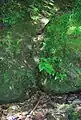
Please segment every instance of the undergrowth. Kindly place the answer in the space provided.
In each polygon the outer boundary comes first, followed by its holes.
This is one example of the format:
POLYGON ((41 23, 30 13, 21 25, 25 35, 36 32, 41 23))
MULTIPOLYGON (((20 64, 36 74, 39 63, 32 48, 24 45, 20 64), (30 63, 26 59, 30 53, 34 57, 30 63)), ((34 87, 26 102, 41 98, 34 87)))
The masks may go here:
POLYGON ((23 20, 24 17, 27 12, 27 10, 26 6, 20 3, 15 0, 16 1, 12 0, 8 2, 0 5, 0 22, 1 22, 8 25, 12 25, 19 21, 19 20, 23 20))
POLYGON ((65 80, 67 77, 67 72, 66 70, 68 66, 73 65, 74 67, 74 62, 73 62, 75 58, 74 56, 78 56, 77 55, 81 57, 80 51, 81 51, 81 20, 81 9, 80 11, 79 7, 77 11, 73 10, 72 11, 71 13, 65 13, 62 15, 61 16, 57 15, 56 17, 52 18, 52 20, 48 25, 45 32, 45 36, 43 44, 41 57, 40 59, 39 70, 44 72, 47 76, 49 76, 47 75, 54 76, 55 81, 56 80, 65 80), (73 55, 73 56, 70 55, 74 54, 73 55))

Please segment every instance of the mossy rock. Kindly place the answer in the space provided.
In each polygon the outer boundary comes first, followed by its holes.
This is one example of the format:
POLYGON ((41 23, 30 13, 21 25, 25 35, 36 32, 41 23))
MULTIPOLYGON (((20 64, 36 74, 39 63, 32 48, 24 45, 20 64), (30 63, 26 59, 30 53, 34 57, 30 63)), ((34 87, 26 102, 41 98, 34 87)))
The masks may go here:
POLYGON ((81 89, 81 20, 80 22, 81 16, 81 12, 80 10, 78 11, 73 11, 70 13, 65 13, 60 16, 61 15, 56 15, 56 17, 50 21, 48 25, 47 24, 45 34, 43 48, 41 57, 40 62, 44 63, 44 64, 41 65, 41 72, 42 70, 41 80, 40 84, 41 84, 45 91, 53 91, 56 93, 67 93, 73 91, 75 91, 81 89), (46 62, 46 65, 45 63, 46 62), (48 64, 50 65, 47 65, 48 64))
POLYGON ((0 97, 0 104, 7 103, 15 102, 23 100, 29 97, 25 94, 31 89, 36 88, 35 80, 36 82, 35 73, 35 68, 37 64, 35 63, 34 58, 33 51, 35 52, 33 48, 33 37, 35 37, 36 33, 35 27, 33 25, 30 19, 27 19, 27 21, 22 21, 19 23, 18 23, 12 27, 4 31, 2 35, 1 33, 0 50, 0 97), (33 29, 30 29, 31 28, 33 29))
POLYGON ((11 102, 9 103, 15 102, 22 101, 30 96, 26 96, 26 92, 30 90, 29 89, 33 88, 34 86, 35 88, 35 76, 34 72, 27 68, 27 69, 23 67, 22 69, 19 64, 16 62, 14 65, 14 62, 12 66, 11 64, 8 66, 9 63, 8 62, 5 66, 4 63, 5 65, 4 61, 3 64, 0 64, 0 69, 1 67, 0 72, 0 97, 1 95, 0 100, 0 104, 7 103, 11 102), (10 66, 11 68, 8 67, 10 66))

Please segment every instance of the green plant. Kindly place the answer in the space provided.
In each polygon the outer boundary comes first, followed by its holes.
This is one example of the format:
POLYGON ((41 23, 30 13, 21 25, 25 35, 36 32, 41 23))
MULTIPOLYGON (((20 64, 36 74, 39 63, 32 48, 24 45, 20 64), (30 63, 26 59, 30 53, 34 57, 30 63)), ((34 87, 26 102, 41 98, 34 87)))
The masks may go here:
POLYGON ((1 6, 0 10, 2 18, 1 17, 1 21, 4 21, 2 22, 10 25, 14 24, 21 19, 23 20, 23 18, 25 14, 27 11, 26 7, 18 2, 16 1, 12 1, 14 0, 7 2, 9 3, 3 4, 3 6, 1 6))
POLYGON ((77 9, 80 9, 81 7, 81 0, 75 0, 75 5, 77 9))
POLYGON ((37 21, 39 18, 39 11, 38 7, 34 6, 35 5, 30 5, 30 8, 29 6, 28 10, 30 13, 30 17, 33 19, 31 20, 37 21))
POLYGON ((21 43, 21 39, 16 39, 14 40, 12 35, 9 31, 4 39, 2 39, 1 43, 0 41, 0 46, 3 50, 4 48, 5 53, 12 57, 12 58, 19 54, 20 54, 20 52, 21 48, 20 50, 21 43))
POLYGON ((76 50, 77 51, 79 52, 81 49, 80 45, 81 41, 80 38, 81 40, 81 20, 80 22, 81 16, 81 11, 76 11, 72 10, 72 12, 70 14, 66 13, 61 16, 58 15, 53 19, 51 21, 47 26, 45 34, 45 37, 43 47, 42 54, 40 60, 39 67, 40 71, 44 71, 46 73, 47 71, 47 73, 52 75, 56 73, 57 73, 55 77, 55 79, 63 80, 67 78, 67 69, 69 65, 73 65, 74 66, 73 64, 74 58, 71 57, 71 53, 76 54, 76 50), (48 60, 49 58, 50 60, 48 60), (49 61, 51 60, 51 62, 49 61))
POLYGON ((68 109, 67 108, 66 113, 67 119, 72 120, 80 120, 80 117, 81 111, 76 111, 75 106, 74 108, 71 104, 68 109))
POLYGON ((55 72, 51 63, 51 60, 49 59, 41 58, 40 64, 39 65, 39 69, 40 71, 44 70, 45 71, 49 74, 54 74, 54 72, 55 72))

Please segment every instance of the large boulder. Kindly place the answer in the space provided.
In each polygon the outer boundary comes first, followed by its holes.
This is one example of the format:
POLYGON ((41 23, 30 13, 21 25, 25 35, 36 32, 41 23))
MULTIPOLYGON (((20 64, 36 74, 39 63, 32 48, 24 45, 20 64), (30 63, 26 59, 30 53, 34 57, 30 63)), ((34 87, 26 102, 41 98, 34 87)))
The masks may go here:
POLYGON ((41 72, 41 78, 39 86, 45 91, 51 91, 55 93, 66 93, 78 90, 81 90, 81 23, 80 19, 81 17, 81 13, 80 11, 74 12, 74 11, 71 13, 66 13, 62 15, 58 15, 53 19, 50 21, 46 28, 44 43, 42 49, 42 53, 40 61, 39 68, 41 72))
POLYGON ((26 92, 33 87, 35 87, 34 84, 35 86, 34 80, 35 82, 35 78, 33 72, 28 69, 27 70, 23 68, 17 69, 11 68, 13 69, 7 69, 3 71, 5 72, 1 73, 0 74, 0 80, 1 78, 0 85, 0 97, 1 95, 0 100, 0 104, 7 103, 11 102, 9 103, 15 102, 22 101, 27 98, 29 98, 29 96, 26 96, 26 92))
MULTIPOLYGON (((29 89, 35 88, 36 87, 35 82, 35 68, 37 64, 36 63, 34 60, 35 55, 33 47, 33 36, 34 38, 36 34, 36 30, 30 19, 27 16, 27 21, 22 21, 19 23, 18 23, 5 31, 1 34, 0 49, 0 104, 5 103, 12 102, 16 102, 25 99, 26 92, 30 90, 29 89)), ((27 95, 26 98, 28 97, 27 95)))

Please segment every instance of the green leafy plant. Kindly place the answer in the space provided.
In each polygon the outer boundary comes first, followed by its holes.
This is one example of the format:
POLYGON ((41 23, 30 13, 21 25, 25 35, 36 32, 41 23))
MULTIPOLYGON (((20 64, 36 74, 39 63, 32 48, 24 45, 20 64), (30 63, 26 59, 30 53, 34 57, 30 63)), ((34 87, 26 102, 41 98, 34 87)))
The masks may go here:
POLYGON ((76 12, 77 11, 72 10, 72 11, 69 15, 68 13, 64 14, 61 16, 57 15, 56 18, 52 19, 52 21, 48 24, 46 29, 44 42, 43 47, 42 54, 40 60, 39 67, 40 71, 44 71, 48 73, 49 74, 53 74, 57 72, 56 77, 54 78, 61 80, 63 80, 67 78, 67 73, 66 75, 67 71, 68 65, 73 64, 72 62, 74 61, 70 61, 70 59, 73 60, 73 58, 71 58, 71 51, 74 54, 76 54, 76 50, 79 51, 81 50, 80 44, 81 40, 80 42, 81 36, 81 23, 80 19, 81 12, 80 10, 76 12), (51 63, 48 59, 48 58, 52 60, 51 63))
POLYGON ((39 10, 36 6, 32 5, 30 5, 30 8, 29 6, 28 10, 30 13, 30 17, 35 21, 37 21, 39 18, 39 10))
POLYGON ((12 58, 19 54, 20 54, 20 52, 21 48, 20 50, 21 43, 21 39, 16 39, 14 40, 12 35, 9 31, 4 39, 2 39, 1 43, 0 41, 0 46, 3 50, 4 48, 4 51, 12 57, 12 58))
POLYGON ((4 24, 5 23, 9 25, 15 24, 15 23, 21 19, 23 20, 23 18, 25 14, 27 11, 26 7, 18 2, 16 1, 12 1, 14 0, 7 2, 9 3, 3 4, 3 6, 1 6, 0 10, 2 18, 1 17, 1 22, 2 20, 4 24))
POLYGON ((80 118, 81 110, 77 111, 76 108, 71 105, 70 105, 68 109, 67 108, 66 113, 67 119, 72 120, 80 120, 80 118))
POLYGON ((52 65, 51 65, 50 61, 47 60, 49 59, 41 58, 40 64, 39 65, 39 69, 40 71, 44 70, 45 71, 49 74, 54 74, 54 70, 52 65))

